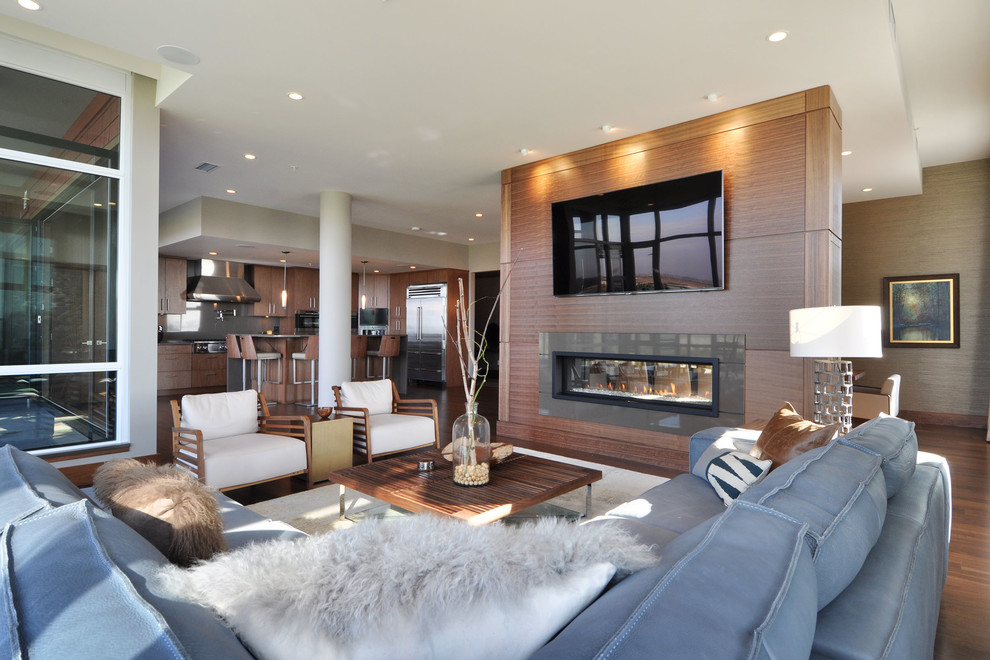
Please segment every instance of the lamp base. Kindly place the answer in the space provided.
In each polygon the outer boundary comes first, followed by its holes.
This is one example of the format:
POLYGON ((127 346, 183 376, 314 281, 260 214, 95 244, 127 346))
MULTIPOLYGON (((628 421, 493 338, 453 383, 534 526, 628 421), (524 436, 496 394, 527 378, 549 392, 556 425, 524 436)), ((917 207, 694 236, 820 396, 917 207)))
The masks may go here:
POLYGON ((841 423, 840 434, 846 434, 852 428, 852 394, 853 378, 852 361, 836 359, 814 359, 814 422, 821 424, 841 423))

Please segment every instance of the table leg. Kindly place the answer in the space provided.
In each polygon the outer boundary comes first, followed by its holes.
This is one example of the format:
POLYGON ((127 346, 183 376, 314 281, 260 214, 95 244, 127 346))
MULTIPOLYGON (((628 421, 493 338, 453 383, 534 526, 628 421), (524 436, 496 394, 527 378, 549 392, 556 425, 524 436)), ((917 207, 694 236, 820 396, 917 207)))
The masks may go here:
POLYGON ((345 517, 345 486, 341 484, 338 484, 339 490, 339 519, 344 521, 345 517))
POLYGON ((586 519, 590 518, 590 514, 592 502, 592 484, 587 484, 586 489, 586 506, 585 517, 586 519))

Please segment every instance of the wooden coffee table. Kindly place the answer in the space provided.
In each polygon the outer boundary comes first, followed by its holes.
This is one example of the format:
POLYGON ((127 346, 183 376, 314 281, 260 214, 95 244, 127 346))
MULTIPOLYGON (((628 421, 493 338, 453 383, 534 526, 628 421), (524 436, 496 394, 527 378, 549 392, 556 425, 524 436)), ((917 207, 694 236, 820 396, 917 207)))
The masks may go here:
POLYGON ((581 487, 586 486, 586 517, 590 511, 592 483, 602 478, 601 471, 537 457, 515 453, 503 461, 492 466, 489 483, 482 486, 459 486, 453 482, 451 464, 442 458, 437 450, 422 451, 329 472, 329 480, 340 485, 340 517, 344 518, 344 494, 347 487, 410 512, 440 514, 464 520, 473 525, 482 525, 521 511, 581 487), (430 459, 436 467, 430 471, 419 471, 418 463, 430 459))

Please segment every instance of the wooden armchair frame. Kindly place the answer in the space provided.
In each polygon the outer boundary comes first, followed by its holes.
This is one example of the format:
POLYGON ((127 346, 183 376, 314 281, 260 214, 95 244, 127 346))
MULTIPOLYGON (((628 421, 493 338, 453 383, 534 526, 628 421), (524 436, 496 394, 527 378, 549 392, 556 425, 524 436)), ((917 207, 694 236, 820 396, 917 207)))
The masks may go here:
MULTIPOLYGON (((258 408, 259 432, 296 438, 305 443, 306 451, 306 469, 258 481, 221 488, 222 491, 245 487, 290 476, 305 475, 308 489, 313 486, 312 467, 312 422, 308 416, 271 415, 264 395, 258 391, 258 408)), ((172 434, 172 445, 173 463, 191 473, 204 484, 206 483, 206 472, 203 434, 201 430, 181 427, 181 411, 179 401, 173 399, 170 403, 173 421, 172 434)))
MULTIPOLYGON (((374 457, 400 453, 429 446, 428 444, 408 448, 397 451, 372 454, 368 434, 371 416, 367 408, 347 407, 342 406, 340 387, 334 384, 333 389, 336 405, 335 418, 347 417, 353 419, 353 429, 354 445, 357 451, 362 444, 367 458, 367 463, 371 463, 374 457)), ((436 401, 432 399, 401 399, 395 385, 394 381, 390 381, 392 392, 392 413, 397 414, 413 415, 431 418, 434 423, 434 439, 432 443, 436 448, 440 449, 438 410, 436 401)))

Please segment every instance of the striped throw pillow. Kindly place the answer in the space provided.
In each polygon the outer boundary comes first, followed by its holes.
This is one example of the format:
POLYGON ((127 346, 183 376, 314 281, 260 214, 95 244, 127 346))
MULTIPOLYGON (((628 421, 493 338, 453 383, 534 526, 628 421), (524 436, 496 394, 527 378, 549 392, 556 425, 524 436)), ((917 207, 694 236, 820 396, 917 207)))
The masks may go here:
POLYGON ((707 466, 706 475, 708 480, 727 506, 748 488, 760 480, 770 469, 772 461, 756 459, 745 452, 731 451, 712 460, 707 466))

